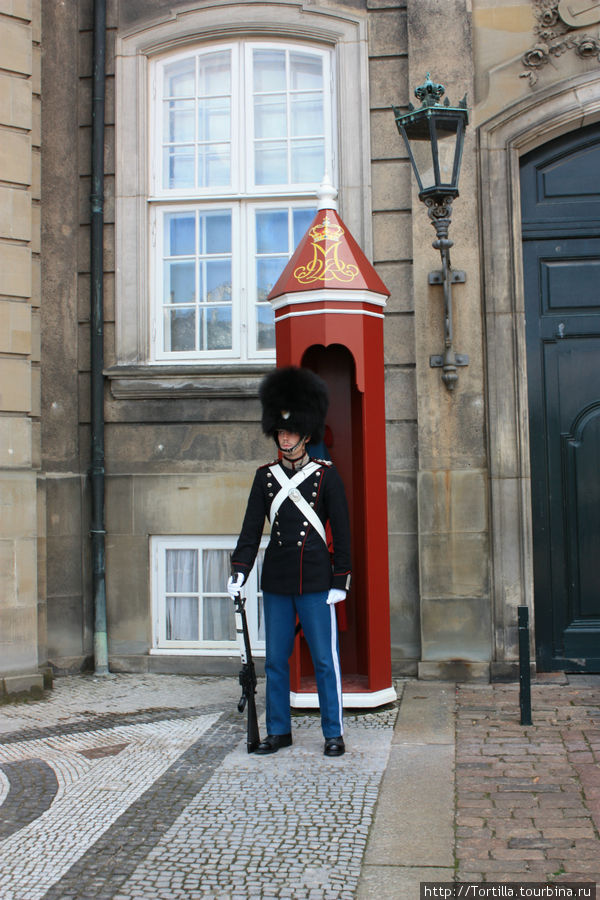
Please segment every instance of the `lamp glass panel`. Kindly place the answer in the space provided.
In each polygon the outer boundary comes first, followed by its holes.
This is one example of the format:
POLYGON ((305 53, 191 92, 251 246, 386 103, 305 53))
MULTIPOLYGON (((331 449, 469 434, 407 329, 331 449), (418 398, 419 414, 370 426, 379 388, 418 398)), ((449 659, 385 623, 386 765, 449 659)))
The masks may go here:
POLYGON ((424 139, 420 137, 416 138, 409 135, 410 148, 413 156, 414 162, 420 178, 423 191, 435 185, 435 172, 433 163, 432 146, 427 132, 427 137, 424 139))
POLYGON ((445 185, 451 185, 453 177, 454 163, 457 146, 458 119, 449 117, 439 118, 435 117, 435 125, 437 140, 440 175, 440 184, 445 185))

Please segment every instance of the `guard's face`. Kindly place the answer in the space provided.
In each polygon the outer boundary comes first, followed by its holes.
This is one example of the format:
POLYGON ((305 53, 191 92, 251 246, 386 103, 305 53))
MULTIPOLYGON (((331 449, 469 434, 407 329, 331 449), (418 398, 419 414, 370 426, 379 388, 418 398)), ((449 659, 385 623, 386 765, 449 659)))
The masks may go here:
POLYGON ((301 441, 301 436, 297 433, 284 430, 280 430, 277 432, 278 436, 278 442, 282 452, 295 446, 301 441))

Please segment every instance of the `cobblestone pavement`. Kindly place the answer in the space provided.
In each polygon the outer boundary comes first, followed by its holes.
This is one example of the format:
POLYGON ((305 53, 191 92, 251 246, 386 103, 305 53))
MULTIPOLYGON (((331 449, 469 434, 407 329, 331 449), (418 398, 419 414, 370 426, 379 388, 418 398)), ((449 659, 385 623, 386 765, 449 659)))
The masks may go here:
POLYGON ((457 690, 456 766, 457 829, 456 840, 457 873, 459 881, 486 880, 600 882, 600 678, 567 677, 560 683, 532 684, 532 726, 519 725, 518 685, 459 686, 457 690))
POLYGON ((59 678, 45 700, 0 709, 0 897, 4 900, 125 900, 274 897, 318 899, 353 898, 391 741, 398 707, 361 715, 348 713, 345 718, 347 755, 338 759, 325 758, 318 716, 294 716, 294 746, 268 758, 246 754, 245 718, 236 711, 239 689, 235 679, 121 675, 105 679, 83 676, 59 678))

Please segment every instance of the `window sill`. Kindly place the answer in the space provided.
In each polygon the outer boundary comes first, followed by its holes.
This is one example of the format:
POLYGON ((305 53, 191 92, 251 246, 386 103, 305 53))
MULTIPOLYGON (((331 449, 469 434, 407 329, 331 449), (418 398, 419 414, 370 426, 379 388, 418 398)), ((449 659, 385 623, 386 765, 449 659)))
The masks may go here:
POLYGON ((273 364, 262 362, 254 364, 230 364, 218 366, 178 365, 113 366, 104 370, 104 374, 109 381, 112 396, 117 400, 178 398, 227 399, 254 398, 258 396, 258 388, 263 376, 273 368, 273 364))

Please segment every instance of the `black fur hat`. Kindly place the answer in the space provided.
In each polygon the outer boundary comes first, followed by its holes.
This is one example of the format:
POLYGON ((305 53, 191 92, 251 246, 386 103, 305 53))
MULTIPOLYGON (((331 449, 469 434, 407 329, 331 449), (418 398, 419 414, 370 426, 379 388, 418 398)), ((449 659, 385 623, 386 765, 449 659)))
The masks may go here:
POLYGON ((317 443, 323 438, 326 415, 329 403, 328 391, 325 382, 309 369, 291 366, 273 370, 263 380, 259 388, 259 396, 262 406, 262 427, 265 434, 274 437, 277 431, 281 429, 297 433, 302 436, 310 435, 312 442, 317 443))

